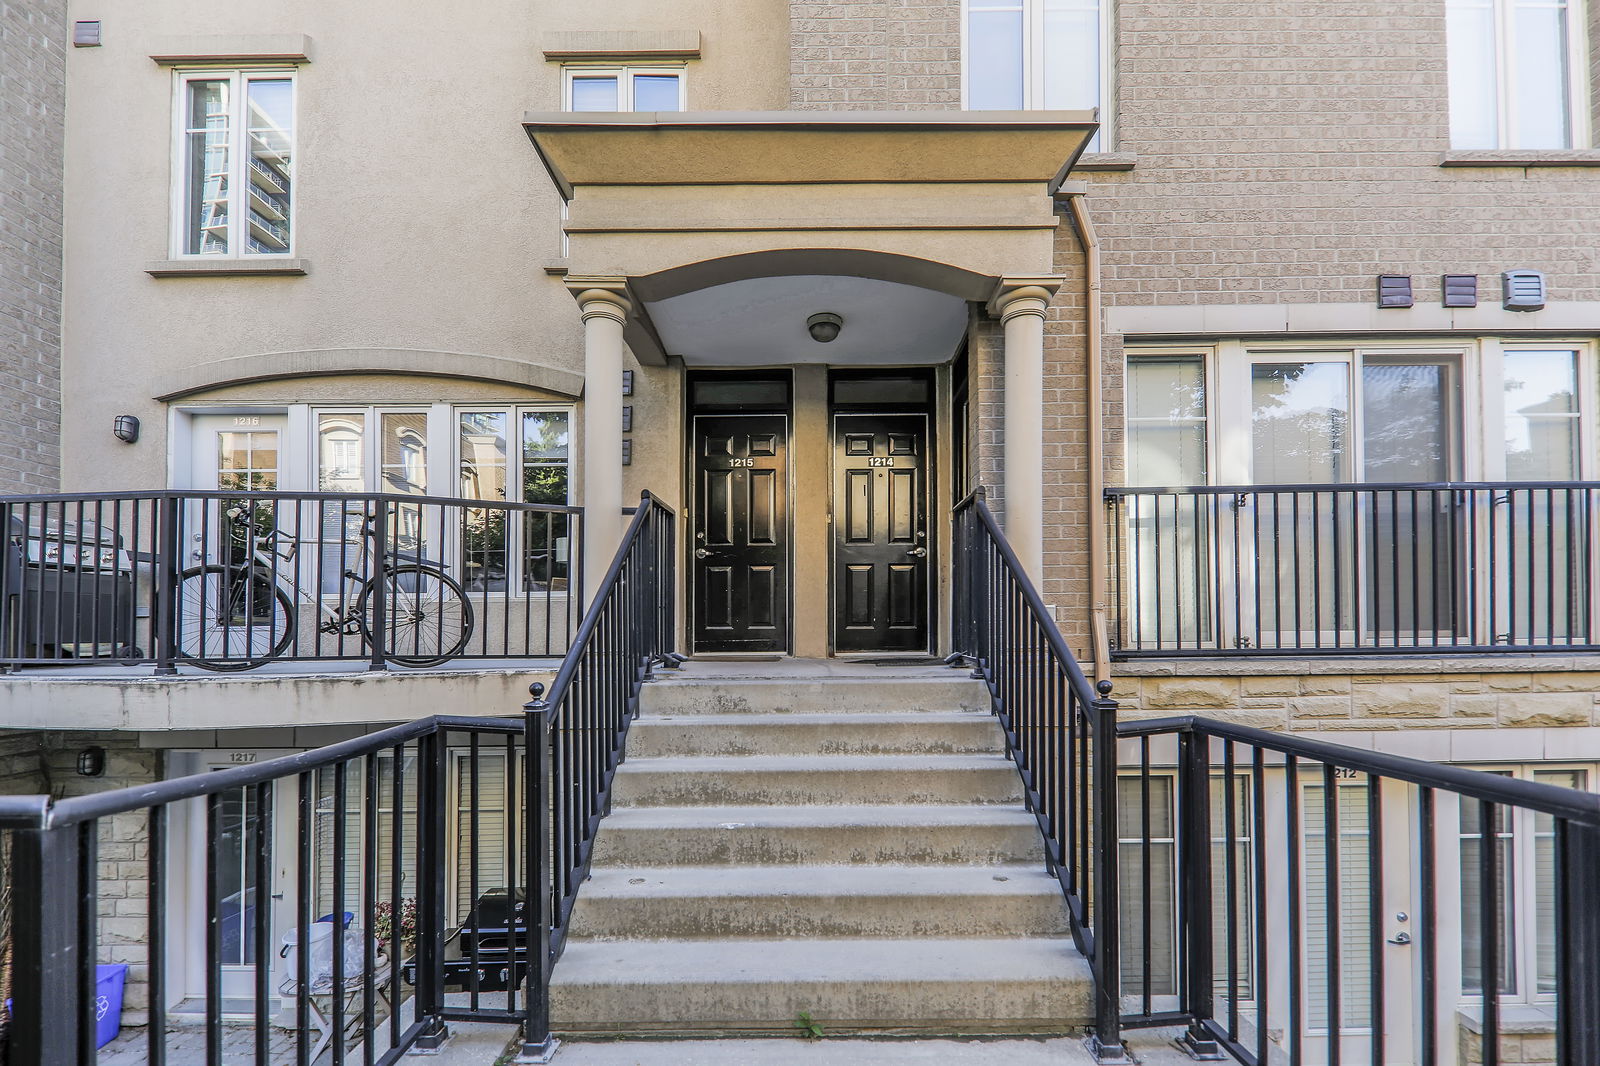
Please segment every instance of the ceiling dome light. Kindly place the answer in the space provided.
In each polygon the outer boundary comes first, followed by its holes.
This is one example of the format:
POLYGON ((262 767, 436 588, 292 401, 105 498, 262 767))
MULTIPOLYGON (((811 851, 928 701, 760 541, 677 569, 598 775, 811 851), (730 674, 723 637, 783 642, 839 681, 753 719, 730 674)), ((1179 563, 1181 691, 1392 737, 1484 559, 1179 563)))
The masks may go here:
POLYGON ((820 312, 810 316, 807 320, 807 328, 812 338, 819 343, 829 343, 836 339, 842 328, 842 317, 836 314, 828 312, 820 312))

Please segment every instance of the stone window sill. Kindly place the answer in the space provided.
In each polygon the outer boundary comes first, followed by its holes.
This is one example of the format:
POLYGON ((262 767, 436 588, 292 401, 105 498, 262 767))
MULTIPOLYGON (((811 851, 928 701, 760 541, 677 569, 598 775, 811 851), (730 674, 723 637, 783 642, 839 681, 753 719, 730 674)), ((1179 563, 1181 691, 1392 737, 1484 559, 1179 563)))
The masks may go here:
POLYGON ((1600 149, 1575 149, 1570 150, 1498 150, 1446 151, 1438 162, 1441 167, 1600 167, 1600 149))
MULTIPOLYGON (((1556 1019, 1550 1008, 1530 1005, 1502 1005, 1499 1014, 1499 1031, 1503 1034, 1553 1034, 1556 1030, 1556 1019)), ((1482 1031, 1482 1007, 1478 1004, 1469 1004, 1458 1009, 1458 1019, 1469 1032, 1479 1035, 1482 1031)))
POLYGON ((1073 168, 1073 172, 1109 172, 1130 171, 1135 168, 1137 158, 1134 152, 1091 152, 1083 154, 1073 168))
POLYGON ((147 273, 156 278, 175 277, 303 276, 309 272, 308 260, 301 258, 227 259, 171 259, 148 262, 144 268, 147 273))

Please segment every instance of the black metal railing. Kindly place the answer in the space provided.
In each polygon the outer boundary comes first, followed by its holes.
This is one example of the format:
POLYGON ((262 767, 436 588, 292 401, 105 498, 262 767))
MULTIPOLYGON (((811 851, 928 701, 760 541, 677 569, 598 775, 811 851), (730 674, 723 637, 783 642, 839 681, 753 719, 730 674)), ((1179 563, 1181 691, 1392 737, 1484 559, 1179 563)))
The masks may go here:
POLYGON ((1074 941, 1089 962, 1094 978, 1094 1025, 1091 1039, 1099 1062, 1130 1062, 1120 1038, 1116 806, 1104 800, 1115 792, 1115 704, 1090 684, 996 522, 980 489, 956 506, 954 516, 953 645, 988 685, 994 710, 1003 728, 1008 753, 1021 775, 1027 800, 1045 840, 1047 865, 1065 893, 1074 941))
POLYGON ((8 1045, 11 1063, 95 1063, 95 994, 96 964, 108 946, 144 942, 145 1062, 158 1066, 169 1060, 168 1010, 177 994, 201 1003, 206 1063, 237 1054, 307 1066, 329 1049, 332 1064, 391 1065, 409 1050, 438 1047, 452 1019, 521 1025, 524 1055, 546 1061, 555 1048, 549 1029, 549 976, 558 957, 642 684, 656 664, 675 666, 675 513, 646 493, 549 689, 534 684, 522 719, 433 717, 297 755, 78 798, 0 797, 0 831, 7 835, 11 861, 13 1002, 8 1045), (137 929, 102 907, 100 841, 145 851, 144 868, 104 898, 149 900, 137 929), (188 887, 176 856, 203 840, 202 898, 173 904, 188 887), (198 972, 172 973, 168 960, 202 957, 198 972))
POLYGON ((1593 1063, 1600 1036, 1600 797, 1586 791, 1571 771, 1547 771, 1543 782, 1442 765, 1198 718, 1122 723, 1119 779, 1124 1027, 1185 1025, 1183 1041, 1194 1054, 1249 1064, 1314 1061, 1327 1063, 1552 1062, 1565 1066, 1593 1063))
POLYGON ((486 778, 517 780, 507 769, 525 763, 525 724, 515 719, 431 717, 305 753, 76 798, 0 796, 0 827, 10 839, 12 921, 9 1062, 20 1064, 94 1063, 97 1059, 96 969, 105 952, 143 943, 142 965, 135 967, 145 1006, 125 1014, 143 1025, 144 1062, 160 1066, 173 1050, 168 1012, 176 998, 199 1000, 206 1063, 223 1062, 225 1031, 229 1056, 308 1065, 327 1051, 333 1065, 395 1063, 408 1049, 438 1046, 450 1018, 521 1023, 528 1013, 521 981, 529 944, 537 938, 519 891, 531 869, 517 843, 516 813, 525 797, 480 788, 486 778), (193 838, 205 842, 198 900, 181 858, 193 838), (143 856, 143 863, 98 861, 102 844, 143 856), (118 871, 113 892, 100 882, 109 869, 118 871), (144 908, 116 906, 142 898, 144 908))
POLYGON ((570 915, 588 871, 599 822, 610 809, 612 780, 623 755, 627 731, 638 710, 639 689, 657 664, 674 669, 683 659, 675 653, 676 515, 671 508, 646 491, 568 653, 548 689, 536 683, 526 710, 529 750, 538 753, 539 764, 529 763, 529 794, 540 797, 534 808, 545 815, 529 821, 527 851, 537 857, 529 894, 537 900, 542 940, 540 955, 549 961, 529 997, 530 1007, 523 1034, 524 1055, 547 1060, 556 1045, 549 1028, 548 975, 565 944, 570 915))
POLYGON ((236 671, 275 661, 364 661, 375 670, 388 664, 427 666, 455 659, 562 657, 570 646, 583 604, 582 511, 574 507, 390 494, 305 493, 229 490, 0 497, 0 667, 39 664, 152 664, 163 674, 185 665, 236 671))
POLYGON ((1445 654, 1600 650, 1600 588, 1594 579, 1600 560, 1600 483, 1501 482, 1477 483, 1108 489, 1106 493, 1115 615, 1111 636, 1114 656, 1306 654, 1445 654))

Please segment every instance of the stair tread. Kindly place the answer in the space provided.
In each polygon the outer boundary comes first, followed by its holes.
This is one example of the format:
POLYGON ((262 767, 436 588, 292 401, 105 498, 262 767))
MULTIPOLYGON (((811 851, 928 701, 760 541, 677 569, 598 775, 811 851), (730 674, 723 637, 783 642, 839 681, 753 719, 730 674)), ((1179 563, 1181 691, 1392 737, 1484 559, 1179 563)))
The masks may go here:
POLYGON ((810 939, 798 940, 744 939, 635 941, 569 939, 560 961, 553 970, 552 983, 559 986, 803 983, 828 984, 855 982, 995 982, 1088 981, 1088 967, 1069 937, 1019 938, 810 939))
POLYGON ((724 726, 748 726, 781 727, 807 724, 864 727, 879 723, 924 726, 943 723, 968 723, 996 720, 988 711, 951 709, 936 711, 816 712, 764 713, 738 712, 727 713, 673 714, 658 711, 644 713, 634 722, 633 727, 667 723, 690 725, 700 728, 724 726))
POLYGON ((1036 818, 1021 807, 998 804, 945 804, 845 805, 806 804, 787 806, 779 805, 618 807, 604 821, 603 830, 642 829, 715 828, 721 829, 890 827, 999 826, 1034 827, 1036 818))
POLYGON ((1060 885, 1038 865, 1000 864, 977 866, 953 866, 882 864, 864 865, 831 864, 783 866, 726 866, 612 867, 592 869, 592 879, 582 888, 582 895, 592 900, 607 898, 662 899, 711 896, 728 898, 779 897, 801 901, 807 898, 863 897, 1020 896, 1045 895, 1059 900, 1060 885))
POLYGON ((1012 766, 1003 755, 974 753, 944 754, 902 753, 874 754, 769 754, 704 756, 650 756, 629 758, 618 767, 618 773, 758 773, 856 770, 861 772, 918 770, 957 771, 993 770, 1012 766))

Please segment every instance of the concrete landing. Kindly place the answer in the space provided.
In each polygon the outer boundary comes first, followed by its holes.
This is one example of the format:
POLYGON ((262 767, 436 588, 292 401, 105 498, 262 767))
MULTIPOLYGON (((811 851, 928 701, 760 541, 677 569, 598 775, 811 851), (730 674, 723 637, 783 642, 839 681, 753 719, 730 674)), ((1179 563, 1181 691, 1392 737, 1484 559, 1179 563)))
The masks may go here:
MULTIPOLYGON (((1091 1066, 1092 1060, 1078 1038, 970 1040, 889 1040, 825 1038, 820 1040, 774 1039, 770 1040, 566 1042, 555 1056, 554 1066, 1091 1066)), ((1169 1045, 1177 1031, 1155 1030, 1132 1035, 1128 1042, 1139 1062, 1147 1066, 1188 1066, 1193 1061, 1169 1045)))

